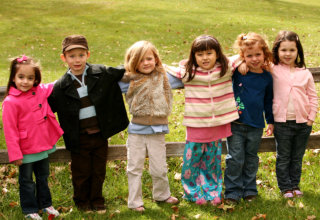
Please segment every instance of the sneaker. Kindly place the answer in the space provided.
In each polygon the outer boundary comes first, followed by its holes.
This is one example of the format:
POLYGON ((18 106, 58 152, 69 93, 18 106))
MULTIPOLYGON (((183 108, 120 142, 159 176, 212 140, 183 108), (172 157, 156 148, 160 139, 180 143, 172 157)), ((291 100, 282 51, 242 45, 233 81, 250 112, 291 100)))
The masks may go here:
POLYGON ((303 192, 302 192, 298 189, 294 190, 293 191, 294 196, 298 197, 302 197, 303 196, 303 192))
POLYGON ((210 201, 211 205, 216 206, 220 204, 221 204, 221 199, 218 197, 214 198, 214 199, 210 201))
POLYGON ((224 200, 224 203, 228 205, 236 205, 239 201, 235 199, 229 198, 228 198, 224 200))
POLYGON ((207 200, 203 199, 205 198, 201 198, 195 201, 197 202, 194 202, 198 205, 206 205, 207 204, 207 200))
POLYGON ((293 198, 294 196, 292 191, 286 191, 283 195, 284 198, 293 198))
POLYGON ((25 218, 28 219, 42 220, 42 216, 41 218, 38 213, 32 213, 25 215, 25 218))
POLYGON ((53 208, 55 207, 51 206, 46 208, 45 209, 44 207, 43 212, 48 214, 49 215, 54 215, 54 217, 55 217, 59 216, 59 212, 55 209, 53 208))

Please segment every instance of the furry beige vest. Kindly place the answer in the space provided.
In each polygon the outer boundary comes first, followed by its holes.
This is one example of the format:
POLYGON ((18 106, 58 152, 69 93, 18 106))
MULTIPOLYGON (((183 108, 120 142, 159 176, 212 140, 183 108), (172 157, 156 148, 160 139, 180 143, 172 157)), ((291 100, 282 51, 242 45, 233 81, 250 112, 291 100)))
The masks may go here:
POLYGON ((132 122, 133 123, 145 125, 153 125, 168 124, 168 117, 171 113, 172 101, 172 94, 170 85, 167 77, 165 73, 153 71, 152 73, 147 75, 143 74, 126 73, 122 81, 126 82, 130 82, 128 90, 126 96, 126 100, 129 106, 129 112, 133 115, 132 122))

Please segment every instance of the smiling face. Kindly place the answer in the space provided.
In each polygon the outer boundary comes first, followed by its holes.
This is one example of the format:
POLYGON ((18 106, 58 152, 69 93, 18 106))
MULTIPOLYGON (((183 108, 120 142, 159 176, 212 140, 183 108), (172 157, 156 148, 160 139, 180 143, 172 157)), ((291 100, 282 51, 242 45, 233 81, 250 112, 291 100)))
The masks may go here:
POLYGON ((61 59, 68 64, 69 67, 73 75, 81 75, 85 69, 87 60, 89 58, 90 54, 90 52, 84 49, 77 48, 69 51, 65 52, 65 54, 61 54, 61 59))
POLYGON ((18 69, 13 80, 13 81, 15 84, 17 89, 23 92, 27 92, 29 90, 34 86, 35 80, 35 71, 33 66, 31 65, 25 64, 21 64, 23 65, 19 65, 18 69))
POLYGON ((150 49, 148 49, 142 58, 139 64, 138 65, 138 72, 142 73, 143 74, 149 74, 155 69, 156 65, 156 61, 155 57, 153 53, 150 49))
POLYGON ((264 55, 263 50, 259 47, 257 43, 251 47, 248 47, 245 49, 243 54, 245 62, 250 71, 252 72, 259 73, 263 73, 262 66, 264 63, 264 55))
POLYGON ((215 64, 217 59, 217 55, 215 50, 212 49, 208 50, 195 52, 195 55, 196 61, 199 67, 205 70, 209 70, 213 68, 215 64))
POLYGON ((282 63, 291 67, 295 67, 295 60, 297 59, 298 53, 297 47, 295 41, 284 41, 282 42, 281 42, 278 50, 278 54, 280 63, 282 63))

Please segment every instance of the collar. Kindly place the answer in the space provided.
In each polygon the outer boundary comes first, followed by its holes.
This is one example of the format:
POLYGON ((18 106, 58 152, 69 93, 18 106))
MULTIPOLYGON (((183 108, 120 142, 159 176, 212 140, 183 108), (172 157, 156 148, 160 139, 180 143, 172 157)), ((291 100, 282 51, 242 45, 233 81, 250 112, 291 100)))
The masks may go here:
POLYGON ((32 87, 31 89, 26 92, 23 92, 19 90, 12 86, 11 86, 9 91, 9 95, 18 96, 20 96, 22 94, 26 94, 36 91, 36 87, 32 87))

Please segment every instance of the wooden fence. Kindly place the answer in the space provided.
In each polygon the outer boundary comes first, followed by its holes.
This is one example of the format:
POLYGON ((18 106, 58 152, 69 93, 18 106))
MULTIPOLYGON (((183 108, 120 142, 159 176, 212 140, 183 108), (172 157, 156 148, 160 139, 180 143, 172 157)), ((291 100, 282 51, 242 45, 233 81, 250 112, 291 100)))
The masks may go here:
MULTIPOLYGON (((125 145, 110 145, 108 151, 108 160, 125 160, 127 155, 127 151, 125 145)), ((184 148, 185 144, 184 142, 167 142, 166 145, 166 151, 167 157, 179 157, 183 155, 184 148)), ((49 158, 51 162, 70 162, 70 152, 63 147, 58 147, 56 152, 52 153, 49 158)), ((263 137, 262 140, 261 145, 258 152, 275 152, 276 148, 275 145, 275 141, 273 137, 263 137)), ((315 134, 310 136, 307 148, 310 149, 320 149, 320 134, 315 134)), ((0 164, 5 164, 9 162, 8 159, 7 151, 3 149, 0 149, 0 164)), ((320 82, 320 67, 315 68, 309 68, 313 75, 315 82, 320 82)), ((0 100, 3 99, 6 87, 0 87, 0 100)), ((226 144, 223 140, 223 149, 222 153, 225 154, 226 152, 226 144)))

